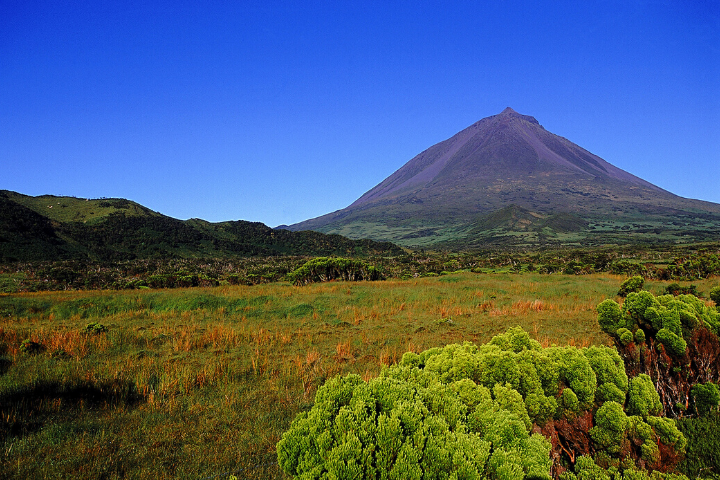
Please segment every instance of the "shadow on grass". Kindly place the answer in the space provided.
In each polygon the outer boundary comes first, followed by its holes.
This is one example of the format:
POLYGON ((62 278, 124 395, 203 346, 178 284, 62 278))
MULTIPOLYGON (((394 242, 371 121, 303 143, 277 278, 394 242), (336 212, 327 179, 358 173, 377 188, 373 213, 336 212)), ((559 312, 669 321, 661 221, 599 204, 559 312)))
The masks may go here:
POLYGON ((71 420, 87 412, 125 406, 131 408, 144 401, 144 397, 138 392, 134 382, 117 380, 105 382, 95 383, 87 381, 65 383, 54 381, 42 381, 32 386, 18 388, 6 393, 0 393, 0 441, 12 437, 22 437, 53 423, 71 420))
POLYGON ((6 358, 4 358, 0 357, 0 375, 4 374, 9 370, 12 365, 12 361, 6 358))

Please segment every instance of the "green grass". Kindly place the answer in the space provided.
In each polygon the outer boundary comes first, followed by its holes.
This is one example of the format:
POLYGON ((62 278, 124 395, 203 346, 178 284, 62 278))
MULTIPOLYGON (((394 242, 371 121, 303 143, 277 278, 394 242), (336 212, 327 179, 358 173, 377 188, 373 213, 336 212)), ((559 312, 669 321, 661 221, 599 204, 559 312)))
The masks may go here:
POLYGON ((26 274, 22 273, 0 273, 0 293, 14 293, 19 290, 19 286, 22 281, 26 279, 26 274))
POLYGON ((8 192, 11 199, 47 217, 60 222, 86 222, 91 223, 99 221, 114 213, 121 212, 127 216, 159 215, 134 202, 123 199, 87 199, 71 197, 60 197, 49 195, 33 197, 8 192))
MULTIPOLYGON (((317 387, 333 375, 357 373, 367 379, 378 374, 382 366, 398 361, 403 353, 464 341, 484 342, 512 326, 521 326, 544 345, 586 345, 611 343, 597 324, 595 306, 606 298, 614 298, 623 277, 606 274, 579 276, 499 273, 492 274, 457 273, 438 277, 378 282, 337 282, 296 287, 287 283, 170 290, 54 292, 0 295, 0 471, 5 478, 203 478, 234 471, 239 478, 284 478, 275 463, 275 445, 297 413, 310 407, 317 387), (35 356, 22 353, 19 347, 25 338, 41 343, 46 348, 35 356), (106 333, 88 334, 84 327, 94 321, 109 327, 106 333)), ((648 281, 646 287, 659 293, 668 282, 648 281)), ((695 281, 701 291, 709 291, 714 281, 695 281)))

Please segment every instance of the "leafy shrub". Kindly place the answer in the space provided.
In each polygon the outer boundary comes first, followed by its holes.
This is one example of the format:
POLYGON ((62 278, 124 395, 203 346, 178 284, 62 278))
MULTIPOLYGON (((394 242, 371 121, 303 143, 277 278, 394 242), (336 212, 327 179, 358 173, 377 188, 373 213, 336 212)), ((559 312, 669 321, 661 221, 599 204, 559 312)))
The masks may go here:
POLYGON ((643 291, 638 293, 629 293, 622 307, 613 300, 607 299, 597 306, 598 321, 602 329, 613 336, 623 345, 627 345, 629 338, 626 334, 628 330, 636 330, 635 336, 655 338, 668 349, 669 353, 676 356, 684 356, 687 346, 683 331, 689 332, 698 326, 704 325, 716 334, 720 326, 720 314, 714 309, 707 307, 702 301, 691 295, 681 295, 677 296, 665 295, 656 298, 651 293, 643 291))
POLYGON ((720 286, 711 289, 709 295, 711 300, 715 301, 716 306, 720 307, 720 286))
POLYGON ((627 345, 633 341, 634 337, 631 331, 626 328, 619 328, 616 333, 623 345, 627 345))
POLYGON ((645 342, 646 338, 644 331, 642 329, 638 328, 635 333, 635 339, 636 343, 640 343, 641 344, 645 342))
POLYGON ((383 279, 381 272, 375 267, 362 260, 342 258, 338 258, 318 257, 307 262, 292 272, 288 274, 288 279, 296 285, 306 285, 310 283, 321 282, 325 282, 335 280, 356 281, 365 280, 379 280, 383 279))
POLYGON ((677 296, 683 294, 688 294, 696 296, 700 296, 695 285, 682 286, 677 283, 673 283, 665 287, 665 293, 670 295, 677 296))
POLYGON ((596 309, 598 313, 598 321, 601 328, 606 332, 614 332, 623 327, 624 323, 622 323, 622 311, 620 306, 614 300, 606 299, 597 306, 596 309))
POLYGON ((703 384, 697 384, 692 387, 691 392, 691 397, 694 403, 696 412, 700 415, 707 415, 711 409, 717 407, 720 402, 720 391, 718 390, 718 386, 710 382, 703 384))
POLYGON ((21 342, 20 349, 21 352, 31 355, 37 354, 45 350, 45 346, 37 342, 33 341, 29 339, 26 339, 21 342))
POLYGON ((712 412, 705 416, 695 418, 689 417, 678 420, 678 427, 687 439, 686 455, 684 460, 679 466, 681 471, 691 478, 712 478, 713 473, 716 479, 720 472, 720 434, 720 412, 712 412))
POLYGON ((657 416, 661 414, 662 410, 662 406, 659 395, 656 390, 651 378, 646 374, 641 374, 631 379, 628 394, 628 401, 627 410, 630 415, 641 415, 644 419, 651 415, 657 416))
POLYGON ((622 444, 626 437, 630 425, 629 420, 623 409, 622 405, 616 402, 608 401, 603 404, 597 411, 595 415, 595 421, 596 425, 590 431, 590 435, 595 442, 611 454, 615 454, 620 452, 622 444))
MULTIPOLYGON (((634 459, 648 458, 659 459, 662 451, 673 452, 679 441, 660 447, 655 439, 672 437, 655 431, 655 424, 666 429, 666 423, 649 423, 657 410, 657 393, 645 377, 629 381, 617 351, 607 348, 543 347, 520 328, 514 328, 481 346, 466 342, 414 353, 405 353, 398 364, 384 369, 378 377, 365 382, 357 375, 332 378, 318 390, 313 408, 298 415, 277 445, 279 465, 287 474, 301 478, 549 478, 554 456, 572 464, 567 448, 585 444, 575 455, 599 451, 622 470, 635 471, 634 459), (647 415, 648 421, 627 415, 622 406, 629 388, 635 410, 647 415), (558 440, 555 445, 535 431, 558 440), (564 430, 570 424, 578 426, 564 430)), ((570 478, 610 478, 610 472, 589 459, 579 460, 570 478)), ((661 473, 652 478, 665 478, 661 473)))
POLYGON ((626 297, 629 293, 638 292, 643 289, 644 283, 644 279, 641 275, 637 275, 627 279, 622 283, 617 295, 622 297, 626 297))
MULTIPOLYGON (((694 384, 700 381, 718 383, 720 374, 715 366, 720 355, 720 340, 717 335, 720 330, 720 313, 693 295, 681 294, 677 296, 663 295, 657 297, 646 291, 628 294, 622 307, 612 300, 607 300, 598 305, 598 322, 603 330, 612 336, 629 372, 634 376, 644 373, 649 375, 657 390, 662 391, 662 407, 666 415, 677 418, 687 409, 687 401, 694 384), (628 331, 634 331, 635 343, 629 343, 628 331)), ((640 411, 631 409, 636 414, 645 414, 640 411)))
POLYGON ((87 333, 96 334, 107 332, 107 327, 104 325, 100 323, 96 322, 91 322, 93 323, 88 323, 85 328, 85 332, 87 333))
MULTIPOLYGON (((309 478, 373 478, 381 476, 389 478, 435 478, 452 473, 479 478, 489 470, 491 454, 495 457, 494 471, 501 470, 506 465, 522 469, 520 463, 503 462, 503 453, 525 454, 532 452, 531 445, 543 441, 536 436, 531 439, 522 423, 505 410, 501 416, 487 415, 480 419, 497 446, 458 424, 458 412, 466 413, 467 407, 448 386, 436 384, 426 388, 386 377, 378 377, 365 384, 356 374, 332 379, 317 391, 314 408, 298 415, 277 446, 279 464, 286 473, 309 478), (512 444, 519 443, 515 436, 524 434, 524 447, 512 444)), ((486 395, 481 407, 501 410, 484 389, 486 395)), ((550 449, 546 446, 539 451, 546 454, 550 449)), ((540 456, 536 461, 548 461, 540 456)))

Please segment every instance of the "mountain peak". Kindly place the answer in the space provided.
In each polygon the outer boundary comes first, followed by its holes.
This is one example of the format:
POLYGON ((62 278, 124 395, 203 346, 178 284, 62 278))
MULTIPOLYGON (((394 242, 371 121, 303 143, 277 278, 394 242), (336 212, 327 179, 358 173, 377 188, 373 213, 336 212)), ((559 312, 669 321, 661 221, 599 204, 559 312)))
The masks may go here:
POLYGON ((533 124, 539 125, 539 123, 534 117, 527 115, 520 114, 511 107, 506 107, 501 113, 489 118, 501 119, 499 120, 507 121, 514 120, 518 119, 526 121, 533 124))
MULTIPOLYGON (((344 209, 290 226, 292 230, 315 229, 328 233, 340 233, 351 237, 390 240, 407 245, 429 245, 442 242, 449 238, 464 238, 470 244, 476 244, 474 233, 480 225, 489 232, 484 238, 490 239, 512 217, 511 227, 518 231, 528 232, 535 229, 530 243, 544 242, 547 235, 543 229, 548 228, 556 233, 584 230, 578 238, 591 242, 599 232, 588 230, 591 224, 606 225, 611 231, 623 222, 644 228, 648 217, 654 215, 661 233, 668 218, 696 209, 720 217, 720 205, 701 204, 694 201, 681 199, 617 167, 566 139, 547 131, 531 116, 520 114, 508 106, 500 113, 480 120, 449 138, 426 149, 344 209), (524 212, 516 217, 506 212, 524 212), (515 210, 502 210, 512 204, 515 210)), ((627 237, 628 231, 618 230, 618 235, 627 237)))

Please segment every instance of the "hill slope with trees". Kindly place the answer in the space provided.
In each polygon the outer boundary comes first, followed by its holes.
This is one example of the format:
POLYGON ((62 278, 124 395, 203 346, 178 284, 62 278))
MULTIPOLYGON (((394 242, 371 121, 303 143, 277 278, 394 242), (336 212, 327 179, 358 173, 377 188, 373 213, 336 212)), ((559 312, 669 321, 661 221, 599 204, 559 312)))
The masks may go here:
POLYGON ((82 199, 70 197, 43 196, 31 197, 8 191, 0 191, 0 263, 37 261, 74 260, 107 261, 168 258, 227 258, 286 255, 336 255, 401 254, 402 250, 391 243, 366 240, 351 240, 342 236, 309 231, 295 232, 273 229, 259 222, 235 221, 212 223, 197 219, 183 221, 160 214, 134 202, 124 199, 82 199))

